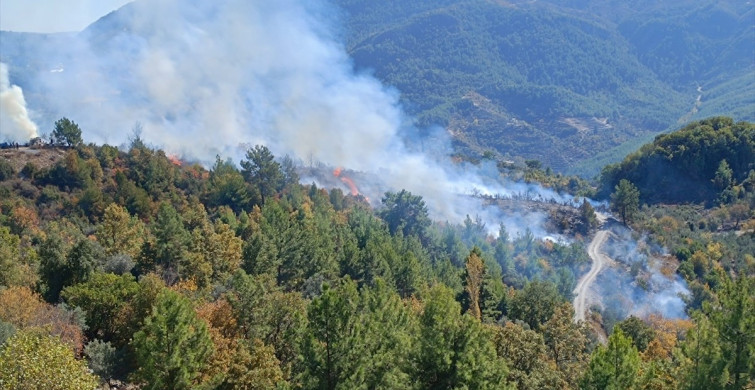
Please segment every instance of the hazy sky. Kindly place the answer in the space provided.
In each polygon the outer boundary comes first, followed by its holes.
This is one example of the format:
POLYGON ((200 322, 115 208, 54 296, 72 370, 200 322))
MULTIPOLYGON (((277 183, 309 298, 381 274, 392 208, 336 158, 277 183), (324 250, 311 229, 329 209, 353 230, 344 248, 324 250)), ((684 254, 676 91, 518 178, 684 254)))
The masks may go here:
POLYGON ((110 12, 131 1, 132 0, 0 0, 0 30, 31 32, 61 32, 80 31, 93 22, 110 12))

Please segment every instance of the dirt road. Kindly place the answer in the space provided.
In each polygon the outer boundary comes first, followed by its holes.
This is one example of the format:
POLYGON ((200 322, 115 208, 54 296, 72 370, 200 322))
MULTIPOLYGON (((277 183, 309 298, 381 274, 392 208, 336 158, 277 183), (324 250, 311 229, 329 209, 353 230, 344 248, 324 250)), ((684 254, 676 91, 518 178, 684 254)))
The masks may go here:
POLYGON ((604 267, 610 260, 601 250, 602 245, 606 242, 609 234, 609 230, 599 230, 594 237, 587 248, 588 254, 592 260, 592 266, 588 273, 581 278, 573 292, 575 296, 573 304, 575 312, 575 321, 585 320, 585 315, 588 308, 588 298, 590 294, 590 288, 594 282, 597 276, 604 267))

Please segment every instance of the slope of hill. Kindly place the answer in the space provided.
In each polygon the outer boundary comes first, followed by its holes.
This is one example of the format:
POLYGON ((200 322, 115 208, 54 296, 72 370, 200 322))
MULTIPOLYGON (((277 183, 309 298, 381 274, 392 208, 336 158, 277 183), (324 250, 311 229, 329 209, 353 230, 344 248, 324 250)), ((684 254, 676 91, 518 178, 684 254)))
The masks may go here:
POLYGON ((375 3, 356 0, 339 1, 346 11, 346 42, 358 68, 372 69, 379 78, 401 90, 405 104, 423 125, 446 124, 469 152, 478 153, 491 149, 503 154, 539 159, 556 170, 565 170, 603 150, 610 149, 643 134, 653 134, 676 125, 678 119, 689 120, 703 115, 730 114, 739 119, 752 119, 753 95, 752 30, 749 21, 753 7, 724 3, 676 2, 672 5, 643 2, 631 8, 617 2, 572 1, 528 2, 451 1, 414 3, 410 6, 398 1, 375 3), (696 104, 697 95, 701 95, 702 104, 696 104), (735 78, 741 82, 725 83, 735 78))
POLYGON ((628 155, 621 163, 605 167, 602 174, 603 194, 608 194, 621 179, 629 180, 638 187, 643 201, 650 203, 705 202, 712 204, 718 200, 726 202, 742 198, 750 191, 755 179, 755 125, 747 122, 734 123, 731 118, 721 117, 713 117, 691 124, 676 132, 660 135, 651 143, 645 145, 636 152, 628 155))
MULTIPOLYGON (((714 115, 728 115, 737 120, 755 120, 755 82, 753 5, 732 1, 635 2, 631 6, 619 1, 574 0, 522 1, 448 0, 399 1, 333 0, 339 13, 340 36, 358 71, 369 72, 401 93, 401 102, 421 127, 445 126, 453 136, 456 152, 472 156, 493 155, 508 159, 537 159, 557 171, 593 176, 603 164, 616 161, 628 151, 664 130, 676 128, 691 120, 714 115)), ((140 42, 148 42, 155 26, 141 25, 141 31, 128 21, 135 9, 129 5, 100 19, 77 36, 1 33, 2 60, 11 64, 11 78, 28 92, 27 99, 43 124, 73 112, 51 112, 46 86, 56 83, 48 74, 40 84, 31 79, 56 68, 62 57, 67 64, 66 70, 82 81, 117 75, 128 90, 106 91, 115 94, 139 94, 142 85, 127 82, 131 72, 123 61, 114 61, 106 76, 77 68, 74 47, 87 46, 94 54, 133 49, 138 56, 140 42), (121 42, 127 29, 133 42, 121 42)), ((82 105, 102 102, 107 96, 90 96, 82 105)), ((198 17, 187 10, 186 23, 198 17)))

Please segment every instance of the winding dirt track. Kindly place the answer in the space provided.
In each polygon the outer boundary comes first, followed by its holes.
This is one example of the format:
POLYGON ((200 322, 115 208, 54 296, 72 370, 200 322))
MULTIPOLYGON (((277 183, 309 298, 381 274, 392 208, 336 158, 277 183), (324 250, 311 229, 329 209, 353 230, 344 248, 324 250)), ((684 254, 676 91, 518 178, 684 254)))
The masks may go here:
POLYGON ((594 237, 587 248, 588 254, 592 260, 592 266, 588 273, 581 278, 573 292, 575 296, 573 305, 575 312, 575 321, 585 320, 585 316, 587 309, 589 290, 591 286, 594 282, 597 276, 610 260, 601 250, 602 245, 606 242, 609 234, 609 230, 599 230, 594 237))

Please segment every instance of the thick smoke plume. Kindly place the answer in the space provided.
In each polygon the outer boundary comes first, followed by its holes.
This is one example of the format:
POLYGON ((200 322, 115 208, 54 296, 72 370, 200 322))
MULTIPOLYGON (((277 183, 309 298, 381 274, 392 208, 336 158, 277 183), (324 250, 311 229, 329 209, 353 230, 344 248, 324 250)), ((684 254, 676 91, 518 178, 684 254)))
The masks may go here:
POLYGON ((81 124, 85 140, 118 144, 126 141, 131 126, 137 121, 143 124, 142 138, 174 154, 211 164, 217 154, 238 160, 245 152, 238 145, 265 144, 278 156, 288 154, 303 161, 314 160, 332 167, 342 166, 350 171, 371 172, 382 181, 380 187, 358 181, 359 191, 378 203, 384 191, 404 189, 423 196, 434 218, 458 221, 480 209, 480 202, 468 196, 475 191, 505 192, 502 185, 483 180, 476 168, 456 167, 424 152, 447 145, 447 135, 420 152, 407 146, 405 135, 418 133, 399 105, 398 94, 369 74, 357 73, 335 30, 337 10, 322 2, 298 0, 257 1, 239 0, 208 1, 178 0, 141 0, 128 5, 82 32, 36 79, 35 91, 54 98, 47 102, 56 117, 67 116, 81 124))
POLYGON ((37 137, 37 126, 29 117, 22 89, 18 86, 10 84, 8 66, 4 63, 0 63, 0 142, 11 142, 26 143, 32 138, 37 137))

